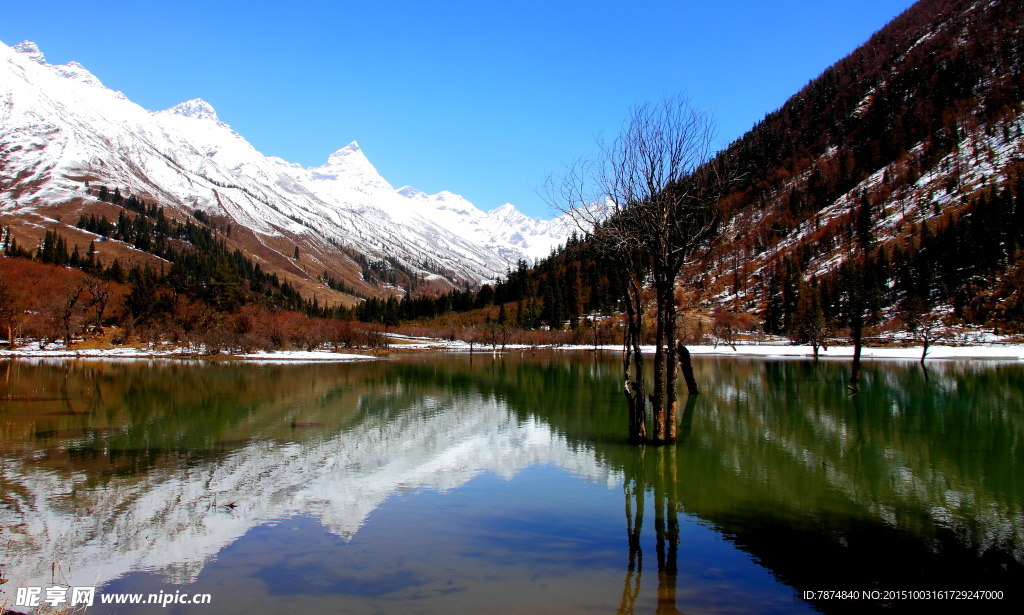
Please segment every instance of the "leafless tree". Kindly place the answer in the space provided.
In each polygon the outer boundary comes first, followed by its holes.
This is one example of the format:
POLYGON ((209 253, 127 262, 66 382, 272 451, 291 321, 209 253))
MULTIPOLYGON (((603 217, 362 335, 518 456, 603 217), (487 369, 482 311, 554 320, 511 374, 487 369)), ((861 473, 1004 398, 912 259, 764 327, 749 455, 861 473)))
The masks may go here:
POLYGON ((737 350, 736 345, 737 323, 736 315, 723 307, 717 307, 712 314, 712 334, 715 340, 715 348, 720 343, 730 346, 734 351, 737 350))
POLYGON ((471 355, 474 350, 474 345, 480 342, 480 330, 474 325, 468 325, 460 328, 458 332, 458 337, 469 345, 469 351, 471 355))
POLYGON ((313 351, 320 347, 326 340, 326 335, 324 329, 324 321, 321 319, 308 318, 302 320, 293 335, 293 342, 299 347, 308 351, 313 351))
POLYGON ((492 349, 492 352, 497 352, 497 347, 501 340, 500 326, 497 322, 489 321, 479 329, 478 340, 482 345, 490 345, 492 349))
POLYGON ((501 349, 501 353, 505 351, 507 345, 511 343, 519 331, 518 329, 506 323, 498 324, 498 336, 501 349))
POLYGON ((98 328, 102 326, 107 307, 113 295, 113 288, 110 283, 96 278, 91 278, 87 280, 87 289, 89 296, 86 307, 94 310, 93 326, 98 328))
POLYGON ((816 362, 819 358, 819 348, 823 346, 827 352, 826 341, 832 330, 831 324, 825 317, 821 305, 820 297, 818 289, 804 282, 800 284, 799 297, 795 319, 795 329, 793 333, 798 341, 810 344, 813 350, 813 356, 816 362))
POLYGON ((80 326, 84 316, 85 307, 83 299, 87 292, 88 286, 88 281, 83 279, 68 279, 64 283, 54 303, 49 306, 48 313, 53 323, 63 335, 66 347, 71 348, 74 331, 80 326))
POLYGON ((922 353, 920 361, 923 365, 931 345, 950 336, 950 330, 941 316, 927 310, 923 302, 910 300, 905 311, 906 326, 916 341, 922 342, 922 353))
POLYGON ((601 346, 607 343, 611 340, 611 325, 605 320, 592 315, 584 320, 584 326, 586 330, 587 336, 595 352, 599 351, 601 346))
POLYGON ((624 354, 625 393, 629 406, 630 438, 636 441, 672 442, 676 437, 676 375, 677 367, 675 286, 681 270, 706 250, 718 235, 721 219, 717 205, 731 181, 719 158, 711 158, 711 148, 715 133, 715 122, 707 111, 695 108, 686 97, 677 95, 636 107, 630 114, 620 135, 611 143, 599 143, 599 153, 595 159, 580 159, 570 166, 560 180, 549 182, 549 193, 561 210, 568 212, 599 247, 616 259, 626 276, 627 295, 626 299, 627 327, 624 354), (654 438, 646 437, 646 392, 640 348, 644 309, 644 290, 653 286, 656 313, 654 387, 651 396, 654 438))
POLYGON ((0 327, 4 328, 10 349, 15 349, 15 337, 14 332, 17 328, 19 318, 24 314, 23 298, 17 290, 13 280, 6 272, 0 270, 0 327))

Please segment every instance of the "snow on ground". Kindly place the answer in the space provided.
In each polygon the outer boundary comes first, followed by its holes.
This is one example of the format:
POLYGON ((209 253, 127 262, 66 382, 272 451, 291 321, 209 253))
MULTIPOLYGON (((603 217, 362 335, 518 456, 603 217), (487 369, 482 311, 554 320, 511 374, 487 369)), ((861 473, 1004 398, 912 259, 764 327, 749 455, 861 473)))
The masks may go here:
MULTIPOLYGON (((1016 361, 1024 359, 1024 344, 994 343, 981 343, 977 344, 952 346, 933 345, 928 348, 927 359, 975 359, 1016 361)), ((808 345, 770 344, 758 345, 737 344, 735 350, 726 344, 717 345, 688 345, 687 349, 693 355, 734 356, 776 358, 796 358, 813 357, 813 348, 808 345)), ((470 350, 469 344, 460 340, 453 341, 431 338, 392 335, 399 342, 392 345, 391 349, 428 350, 444 350, 458 352, 466 352, 470 350)), ((894 347, 866 347, 862 348, 862 360, 883 359, 921 359, 922 346, 894 347)), ((589 345, 573 346, 568 345, 537 347, 519 344, 507 344, 504 352, 520 352, 524 350, 544 349, 570 351, 591 351, 595 348, 589 345)), ((827 350, 819 348, 819 358, 852 359, 854 347, 830 345, 827 350)), ((492 346, 476 343, 473 348, 475 352, 485 353, 492 352, 492 346)), ((607 352, 621 352, 621 345, 604 345, 597 348, 607 352)), ((652 346, 642 346, 643 354, 653 354, 656 349, 652 346)))
MULTIPOLYGON (((686 345, 690 355, 736 357, 788 358, 813 358, 813 348, 808 345, 766 344, 761 345, 745 344, 737 344, 734 348, 726 344, 714 345, 686 345)), ((952 346, 930 345, 926 359, 997 360, 1015 361, 1024 359, 1024 344, 1002 343, 952 346)), ((894 347, 872 347, 864 346, 862 350, 862 360, 880 359, 885 360, 920 360, 922 353, 922 346, 894 347)), ((852 359, 854 348, 846 345, 840 346, 830 345, 827 350, 819 347, 819 359, 852 359)), ((593 346, 564 346, 558 348, 565 350, 592 350, 593 346)), ((621 345, 607 345, 599 347, 603 351, 621 351, 621 345)), ((655 350, 654 346, 641 346, 643 354, 654 354, 655 350)))
MULTIPOLYGON (((260 351, 252 353, 231 355, 224 354, 208 356, 194 349, 153 346, 148 348, 118 347, 99 349, 67 349, 58 343, 40 348, 39 344, 31 343, 12 351, 0 350, 0 358, 92 358, 115 359, 192 358, 228 358, 260 363, 343 362, 380 359, 371 355, 332 352, 327 350, 305 351, 294 350, 280 351, 260 351)), ((947 345, 931 345, 925 359, 988 360, 1016 361, 1024 359, 1024 344, 979 342, 971 344, 947 345)), ((766 344, 737 344, 734 348, 726 344, 712 345, 687 345, 690 355, 777 358, 813 358, 813 350, 810 345, 766 344)), ((469 352, 472 347, 465 341, 389 334, 391 351, 426 351, 469 352)), ((921 360, 922 346, 892 347, 866 347, 862 348, 862 360, 921 360)), ((542 350, 565 351, 593 351, 594 347, 589 345, 535 346, 520 344, 507 344, 503 351, 507 353, 542 350)), ((846 345, 830 345, 827 350, 819 347, 819 359, 852 359, 854 347, 846 345)), ((501 347, 494 349, 488 344, 474 343, 471 351, 481 353, 502 353, 501 347)), ((601 351, 616 353, 622 350, 621 345, 598 346, 601 351)), ((643 354, 653 354, 655 350, 653 346, 642 346, 643 354)))
MULTIPOLYGON (((974 346, 930 346, 927 355, 927 359, 964 359, 1009 360, 1014 361, 1024 359, 1024 344, 987 344, 974 346)), ((777 357, 813 357, 813 349, 807 345, 786 346, 770 345, 737 345, 735 350, 727 345, 713 346, 686 346, 692 355, 744 356, 777 357)), ((904 348, 887 347, 883 348, 862 347, 862 360, 879 359, 909 359, 920 360, 922 353, 922 346, 912 346, 904 348)), ((829 346, 828 350, 819 348, 819 358, 837 358, 852 359, 854 348, 851 346, 829 346)), ((644 347, 645 352, 653 352, 653 347, 644 347)))
POLYGON ((205 355, 199 350, 182 347, 158 346, 143 348, 125 346, 105 348, 77 349, 73 347, 69 349, 58 343, 41 347, 36 342, 19 347, 12 351, 4 350, 0 352, 0 359, 7 358, 63 359, 72 358, 124 359, 187 358, 191 359, 224 357, 262 363, 291 362, 346 362, 368 360, 373 360, 379 358, 370 355, 339 353, 321 350, 311 352, 294 350, 269 352, 261 351, 253 353, 232 355, 223 354, 205 355))
POLYGON ((5 350, 0 353, 0 358, 109 358, 113 359, 158 358, 163 357, 167 358, 188 357, 194 356, 195 353, 184 348, 143 348, 123 346, 119 347, 79 349, 72 348, 68 349, 61 344, 52 344, 42 347, 38 344, 33 343, 18 347, 14 350, 5 350))

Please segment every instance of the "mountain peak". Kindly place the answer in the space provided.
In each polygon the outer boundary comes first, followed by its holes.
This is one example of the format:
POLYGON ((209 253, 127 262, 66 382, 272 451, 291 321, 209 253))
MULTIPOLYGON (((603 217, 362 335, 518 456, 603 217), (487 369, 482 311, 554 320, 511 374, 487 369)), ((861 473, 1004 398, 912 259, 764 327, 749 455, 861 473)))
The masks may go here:
MULTIPOLYGON (((27 40, 8 49, 25 56, 30 60, 46 68, 63 78, 102 88, 104 87, 98 78, 97 78, 83 66, 74 60, 63 65, 52 65, 46 62, 45 56, 39 49, 36 43, 27 40)), ((120 92, 111 92, 117 97, 125 98, 120 92)))
POLYGON ((11 48, 13 51, 27 55, 31 60, 44 66, 46 63, 44 55, 39 49, 36 43, 27 40, 11 48))
POLYGON ((361 157, 365 159, 365 154, 363 154, 356 140, 354 140, 344 147, 339 149, 330 155, 327 162, 327 166, 331 166, 342 163, 355 157, 361 157))
POLYGON ((183 102, 165 111, 165 113, 174 114, 197 119, 210 120, 221 123, 213 107, 201 98, 197 98, 183 102))
POLYGON ((511 203, 506 203, 487 212, 487 216, 494 219, 501 219, 508 220, 512 219, 523 220, 530 220, 531 218, 522 213, 511 203))
POLYGON ((417 189, 407 185, 397 190, 396 192, 404 197, 411 198, 426 197, 427 195, 423 192, 417 189))
POLYGON ((324 165, 310 169, 318 180, 335 180, 343 178, 346 185, 352 185, 362 182, 366 188, 371 186, 394 193, 394 189, 377 172, 375 168, 362 151, 356 141, 352 142, 331 154, 324 165))

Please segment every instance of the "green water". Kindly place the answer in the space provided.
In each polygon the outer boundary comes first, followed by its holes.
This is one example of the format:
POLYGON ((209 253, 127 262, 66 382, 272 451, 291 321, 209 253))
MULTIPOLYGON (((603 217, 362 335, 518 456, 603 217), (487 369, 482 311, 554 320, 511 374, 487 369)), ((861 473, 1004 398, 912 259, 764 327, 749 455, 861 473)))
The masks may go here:
POLYGON ((621 368, 615 356, 512 353, 504 357, 429 355, 358 364, 272 365, 163 362, 0 362, 0 569, 8 580, 0 600, 13 607, 15 588, 56 584, 99 587, 99 593, 210 593, 212 606, 93 606, 88 612, 255 613, 306 612, 397 613, 674 612, 697 613, 886 612, 946 608, 1018 612, 1024 596, 1023 458, 1024 370, 1018 363, 876 362, 866 365, 860 394, 848 395, 846 363, 700 358, 695 367, 704 392, 682 407, 677 445, 639 448, 626 443, 621 368), (807 591, 1002 590, 1002 600, 801 599, 807 591))

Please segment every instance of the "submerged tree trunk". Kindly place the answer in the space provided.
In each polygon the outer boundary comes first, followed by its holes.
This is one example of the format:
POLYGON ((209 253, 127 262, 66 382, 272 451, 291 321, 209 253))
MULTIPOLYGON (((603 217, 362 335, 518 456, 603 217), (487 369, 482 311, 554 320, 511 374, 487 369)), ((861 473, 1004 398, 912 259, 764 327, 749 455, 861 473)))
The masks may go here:
POLYGON ((627 398, 629 439, 633 442, 643 442, 647 439, 646 424, 646 395, 644 383, 644 368, 640 345, 642 309, 642 287, 636 279, 630 281, 628 288, 626 305, 628 322, 624 358, 624 392, 627 398))
POLYGON ((687 386, 688 394, 691 396, 699 395, 699 388, 695 379, 690 355, 689 351, 682 342, 678 342, 677 346, 680 359, 680 364, 682 373, 687 386))
POLYGON ((678 362, 677 346, 675 341, 676 331, 675 279, 674 266, 656 262, 655 285, 657 308, 656 335, 656 346, 654 384, 655 390, 652 396, 655 430, 654 441, 658 443, 673 443, 677 436, 677 425, 678 407, 676 390, 678 362))
POLYGON ((861 357, 863 324, 863 319, 859 314, 853 318, 852 327, 854 350, 851 378, 851 388, 856 391, 859 387, 860 374, 861 370, 861 357))
POLYGON ((656 315, 654 375, 654 391, 652 397, 652 411, 654 426, 654 441, 658 443, 666 442, 666 427, 665 404, 666 395, 665 378, 667 370, 664 343, 666 328, 665 315, 666 307, 661 299, 664 291, 665 280, 656 273, 655 286, 657 308, 656 315))
POLYGON ((666 401, 667 409, 666 413, 667 429, 667 442, 676 442, 678 428, 677 424, 678 412, 678 405, 676 389, 678 364, 678 356, 676 347, 673 342, 676 336, 676 312, 674 300, 670 300, 666 316, 666 358, 667 362, 666 385, 667 396, 666 401))

